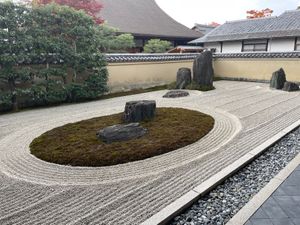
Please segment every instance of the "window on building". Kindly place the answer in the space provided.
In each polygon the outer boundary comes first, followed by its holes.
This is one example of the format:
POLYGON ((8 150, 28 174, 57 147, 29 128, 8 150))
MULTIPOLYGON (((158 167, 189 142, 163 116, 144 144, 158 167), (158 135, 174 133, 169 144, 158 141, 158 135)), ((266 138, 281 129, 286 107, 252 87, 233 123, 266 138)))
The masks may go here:
POLYGON ((300 51, 300 37, 297 37, 295 41, 295 51, 300 51))
POLYGON ((216 53, 217 51, 217 49, 215 48, 211 48, 209 49, 212 53, 216 53))
POLYGON ((135 42, 135 46, 138 47, 143 47, 144 43, 143 44, 143 39, 135 39, 134 42, 135 42))
POLYGON ((248 52, 263 51, 267 51, 268 45, 268 40, 264 39, 265 40, 251 40, 243 41, 242 50, 242 52, 248 52))

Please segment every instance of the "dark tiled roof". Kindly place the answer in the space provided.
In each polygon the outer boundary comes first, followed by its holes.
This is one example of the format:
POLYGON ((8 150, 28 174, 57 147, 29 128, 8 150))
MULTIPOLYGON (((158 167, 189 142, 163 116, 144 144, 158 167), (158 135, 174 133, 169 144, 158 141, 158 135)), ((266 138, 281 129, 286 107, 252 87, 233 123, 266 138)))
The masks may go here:
POLYGON ((155 0, 99 0, 103 5, 104 8, 101 11, 101 17, 106 21, 108 25, 118 28, 120 32, 131 33, 136 35, 140 35, 162 37, 173 37, 180 38, 193 39, 201 37, 202 35, 195 31, 190 29, 179 23, 174 20, 169 16, 156 4, 155 0))
POLYGON ((105 56, 108 63, 130 62, 145 62, 164 61, 172 61, 187 60, 191 60, 196 58, 199 54, 197 53, 191 53, 177 54, 179 53, 173 54, 167 54, 163 53, 165 54, 106 54, 105 56))
POLYGON ((291 37, 300 36, 300 10, 295 10, 291 11, 288 11, 277 17, 271 17, 256 19, 251 19, 236 21, 227 22, 224 24, 218 27, 203 37, 192 41, 192 43, 200 43, 222 41, 228 41, 250 39, 268 38, 272 38, 291 37))
POLYGON ((206 34, 210 32, 217 27, 203 24, 198 24, 196 23, 194 27, 192 29, 196 31, 201 32, 201 33, 206 35, 206 34))

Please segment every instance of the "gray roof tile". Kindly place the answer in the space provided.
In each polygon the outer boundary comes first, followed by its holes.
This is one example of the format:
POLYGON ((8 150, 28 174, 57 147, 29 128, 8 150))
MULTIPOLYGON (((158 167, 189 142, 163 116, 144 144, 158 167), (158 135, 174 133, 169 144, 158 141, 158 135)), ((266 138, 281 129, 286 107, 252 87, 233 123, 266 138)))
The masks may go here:
POLYGON ((195 40, 190 43, 200 43, 222 41, 228 41, 248 39, 270 38, 291 37, 300 36, 300 10, 294 10, 292 11, 288 11, 277 17, 271 17, 255 19, 251 19, 236 21, 227 22, 224 24, 218 27, 203 37, 195 40))

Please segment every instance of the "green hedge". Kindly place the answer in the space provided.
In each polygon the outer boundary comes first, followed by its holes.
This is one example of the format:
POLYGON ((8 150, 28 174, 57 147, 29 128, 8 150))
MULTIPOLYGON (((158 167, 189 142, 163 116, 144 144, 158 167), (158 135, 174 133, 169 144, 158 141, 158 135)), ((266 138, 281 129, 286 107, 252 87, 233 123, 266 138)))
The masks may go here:
POLYGON ((37 7, 29 7, 11 2, 0 2, 0 13, 1 17, 0 30, 0 88, 0 112, 12 110, 17 110, 22 108, 57 104, 67 102, 75 102, 98 98, 108 91, 107 85, 108 75, 105 59, 100 50, 103 44, 101 39, 98 34, 101 27, 94 23, 93 19, 82 11, 77 11, 69 7, 53 4, 37 7))

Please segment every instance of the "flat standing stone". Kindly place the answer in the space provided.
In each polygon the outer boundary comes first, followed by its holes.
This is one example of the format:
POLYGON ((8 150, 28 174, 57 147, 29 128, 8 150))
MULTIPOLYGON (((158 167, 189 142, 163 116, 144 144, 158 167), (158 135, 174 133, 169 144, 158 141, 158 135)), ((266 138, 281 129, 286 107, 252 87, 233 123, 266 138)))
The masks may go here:
POLYGON ((283 89, 284 85, 284 84, 286 81, 286 76, 284 71, 281 67, 279 70, 274 72, 272 75, 270 83, 270 88, 279 89, 283 89))
POLYGON ((193 78, 194 82, 200 85, 211 87, 213 86, 213 80, 214 72, 212 64, 213 56, 211 52, 210 51, 206 51, 202 53, 194 60, 193 67, 193 78))
POLYGON ((189 93, 186 91, 177 90, 173 90, 168 92, 162 97, 167 98, 176 98, 189 96, 189 93))
POLYGON ((139 138, 143 136, 147 133, 147 129, 141 127, 139 123, 129 123, 131 124, 121 125, 121 124, 108 127, 105 128, 97 132, 97 134, 96 134, 98 138, 99 139, 106 143, 110 143, 120 141, 124 141, 139 138))
POLYGON ((154 118, 156 109, 156 102, 151 100, 144 100, 142 101, 135 101, 127 102, 125 108, 124 114, 123 115, 123 119, 126 123, 139 122, 144 121, 151 120, 154 118))

